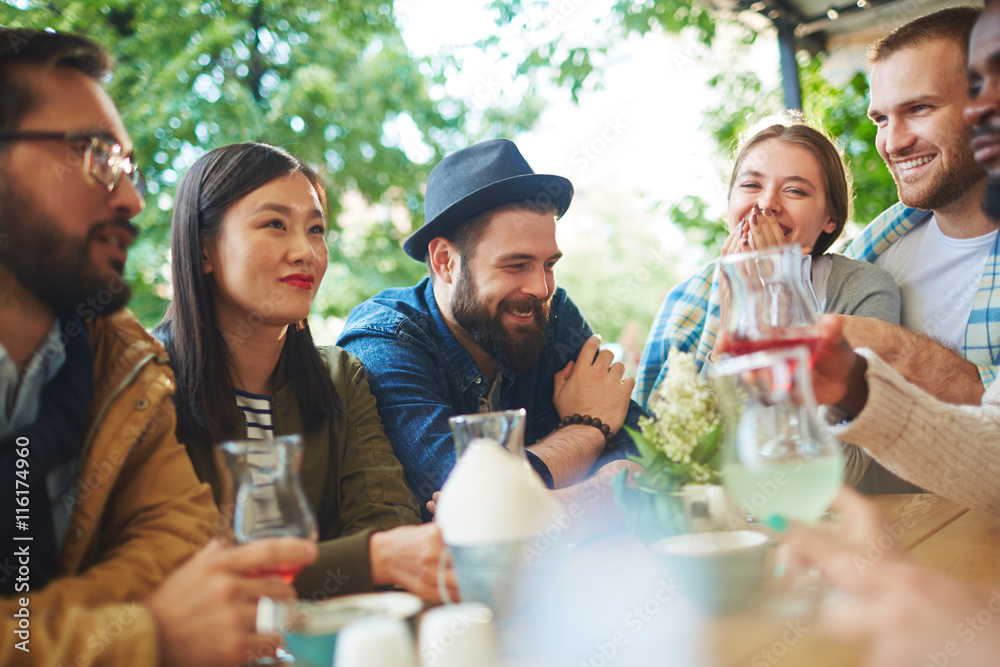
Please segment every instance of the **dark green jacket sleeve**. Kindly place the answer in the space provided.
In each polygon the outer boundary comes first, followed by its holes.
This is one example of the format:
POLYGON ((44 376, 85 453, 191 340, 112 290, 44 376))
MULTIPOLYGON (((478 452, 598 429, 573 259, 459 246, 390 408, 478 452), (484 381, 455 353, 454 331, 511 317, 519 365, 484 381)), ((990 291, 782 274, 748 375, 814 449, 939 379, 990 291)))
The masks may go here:
MULTIPOLYGON (((416 502, 405 481, 404 472, 385 435, 374 397, 370 390, 365 369, 358 359, 340 348, 332 347, 321 350, 338 393, 344 403, 346 416, 332 425, 325 485, 305 469, 314 457, 308 457, 304 464, 303 477, 307 495, 317 509, 321 527, 319 560, 300 574, 295 582, 301 596, 309 598, 372 590, 369 547, 370 535, 375 531, 421 522, 416 502)), ((311 437, 307 450, 315 451, 311 437)))
MULTIPOLYGON (((301 597, 318 599, 343 594, 370 591, 374 588, 370 567, 369 543, 372 532, 421 522, 416 502, 406 483, 403 470, 384 432, 364 367, 358 359, 338 347, 320 349, 346 412, 337 420, 326 420, 306 432, 297 399, 287 379, 284 354, 279 362, 272 405, 273 426, 276 435, 302 433, 304 445, 301 479, 308 502, 315 512, 319 526, 320 556, 317 562, 300 573, 295 584, 301 597)), ((178 439, 185 444, 199 478, 212 486, 216 502, 223 506, 220 477, 211 454, 212 442, 178 431, 178 439)), ((242 414, 233 404, 237 423, 244 424, 242 414)), ((230 435, 231 439, 244 438, 245 430, 230 435)))

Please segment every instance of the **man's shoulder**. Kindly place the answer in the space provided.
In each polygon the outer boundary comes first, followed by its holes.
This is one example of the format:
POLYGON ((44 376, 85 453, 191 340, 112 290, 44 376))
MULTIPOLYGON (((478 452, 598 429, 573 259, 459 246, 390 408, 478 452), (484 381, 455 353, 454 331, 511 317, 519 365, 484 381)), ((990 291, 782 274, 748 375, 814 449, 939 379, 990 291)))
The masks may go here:
POLYGON ((344 331, 355 329, 383 330, 390 331, 397 329, 403 323, 411 320, 420 323, 432 317, 428 306, 418 286, 404 288, 389 288, 372 296, 354 308, 345 323, 344 331))
POLYGON ((337 343, 366 362, 382 345, 381 341, 394 344, 399 341, 433 348, 439 344, 440 328, 434 313, 436 306, 428 303, 427 298, 428 287, 424 281, 415 286, 407 288, 390 288, 371 297, 353 309, 338 338, 337 343))
POLYGON ((868 262, 872 261, 916 226, 930 218, 934 212, 908 207, 897 201, 871 221, 844 249, 843 254, 849 258, 868 262))
POLYGON ((557 336, 569 329, 575 330, 587 326, 585 318, 578 306, 573 302, 563 287, 555 287, 550 305, 550 315, 548 326, 555 331, 557 336))
POLYGON ((88 324, 91 345, 95 355, 95 361, 98 354, 103 353, 127 354, 131 356, 152 356, 165 361, 167 354, 163 344, 146 331, 132 312, 127 309, 123 309, 113 314, 92 320, 88 324))
MULTIPOLYGON (((113 314, 95 319, 88 323, 88 331, 94 359, 95 379, 95 388, 100 378, 105 378, 113 384, 133 372, 137 367, 150 361, 155 361, 157 367, 172 385, 173 377, 169 365, 169 358, 163 344, 146 331, 136 317, 128 309, 123 309, 113 314)), ((73 332, 64 327, 64 333, 70 336, 73 332)))

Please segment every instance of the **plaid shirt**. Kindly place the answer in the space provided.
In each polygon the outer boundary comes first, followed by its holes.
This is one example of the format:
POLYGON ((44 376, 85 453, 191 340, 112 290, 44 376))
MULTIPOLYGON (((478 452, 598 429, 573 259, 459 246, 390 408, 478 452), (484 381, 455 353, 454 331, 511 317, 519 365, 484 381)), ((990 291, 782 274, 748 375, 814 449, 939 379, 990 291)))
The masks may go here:
MULTIPOLYGON (((995 241, 985 266, 968 321, 961 351, 966 358, 977 365, 984 385, 988 386, 996 378, 1000 365, 1000 291, 996 285, 1000 268, 998 261, 998 242, 995 241), (998 303, 993 303, 994 294, 998 297, 998 303)), ((896 203, 871 222, 843 253, 849 257, 863 261, 872 262, 915 226, 929 219, 933 212, 907 208, 900 203, 896 203)))
POLYGON ((696 366, 700 371, 713 348, 720 321, 720 307, 716 267, 718 262, 712 262, 671 290, 664 301, 655 320, 640 361, 633 397, 636 402, 645 409, 651 393, 662 381, 667 371, 667 357, 671 347, 694 354, 696 366))

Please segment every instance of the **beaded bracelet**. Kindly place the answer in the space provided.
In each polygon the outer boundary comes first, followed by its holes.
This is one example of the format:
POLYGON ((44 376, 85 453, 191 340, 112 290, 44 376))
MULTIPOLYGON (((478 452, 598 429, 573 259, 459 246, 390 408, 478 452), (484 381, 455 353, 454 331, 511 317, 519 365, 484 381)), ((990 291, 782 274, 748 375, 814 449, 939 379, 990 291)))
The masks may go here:
POLYGON ((586 425, 595 427, 603 433, 606 445, 609 446, 613 443, 613 438, 610 425, 602 423, 601 418, 594 418, 589 415, 572 414, 562 418, 556 428, 557 430, 565 426, 574 425, 586 425))

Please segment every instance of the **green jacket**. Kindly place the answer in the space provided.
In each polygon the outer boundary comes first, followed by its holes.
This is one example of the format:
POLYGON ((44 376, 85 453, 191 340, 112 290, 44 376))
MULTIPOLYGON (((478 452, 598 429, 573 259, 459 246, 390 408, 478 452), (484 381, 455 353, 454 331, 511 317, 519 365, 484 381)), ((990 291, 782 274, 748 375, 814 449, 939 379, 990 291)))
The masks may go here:
MULTIPOLYGON (((416 502, 405 481, 404 472, 385 435, 364 367, 357 358, 338 347, 327 347, 320 350, 329 368, 334 385, 345 406, 345 416, 335 422, 327 421, 305 434, 298 403, 288 380, 283 355, 279 362, 271 408, 275 435, 302 433, 305 448, 301 476, 305 493, 319 523, 320 555, 318 561, 300 573, 295 583, 301 597, 314 599, 372 590, 374 586, 370 570, 369 541, 372 533, 402 525, 422 523, 416 502)), ((221 483, 211 452, 212 443, 178 430, 178 440, 185 444, 199 478, 211 485, 217 503, 221 503, 221 483)), ((234 402, 232 409, 239 417, 235 423, 246 423, 234 402)), ((229 439, 242 439, 246 431, 229 434, 229 439)))

